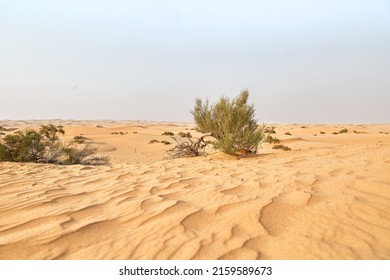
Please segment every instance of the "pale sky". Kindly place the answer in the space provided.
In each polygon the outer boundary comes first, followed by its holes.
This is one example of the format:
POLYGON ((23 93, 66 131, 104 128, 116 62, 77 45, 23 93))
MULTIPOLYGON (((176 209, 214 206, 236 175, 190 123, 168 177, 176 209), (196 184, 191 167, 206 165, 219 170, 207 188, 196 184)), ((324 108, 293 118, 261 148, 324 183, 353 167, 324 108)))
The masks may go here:
POLYGON ((217 101, 221 95, 236 97, 243 88, 250 91, 250 102, 256 105, 256 117, 260 123, 274 122, 289 123, 390 123, 390 0, 267 0, 214 1, 210 0, 183 1, 175 0, 156 1, 94 0, 0 0, 0 119, 108 119, 174 121, 192 121, 191 111, 196 97, 217 101))

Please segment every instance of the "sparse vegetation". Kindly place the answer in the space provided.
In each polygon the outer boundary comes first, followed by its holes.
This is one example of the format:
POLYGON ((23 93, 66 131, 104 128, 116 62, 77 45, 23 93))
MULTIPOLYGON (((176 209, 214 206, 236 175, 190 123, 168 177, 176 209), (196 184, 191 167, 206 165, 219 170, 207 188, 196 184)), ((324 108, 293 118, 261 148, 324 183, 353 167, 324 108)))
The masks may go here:
POLYGON ((348 133, 348 129, 344 128, 345 129, 341 129, 338 133, 340 134, 344 133, 348 133))
POLYGON ((265 127, 264 129, 264 133, 271 134, 276 134, 275 127, 273 126, 269 127, 265 127))
POLYGON ((334 135, 337 135, 339 133, 337 132, 333 132, 334 135))
POLYGON ((59 135, 66 134, 62 126, 55 126, 51 124, 49 125, 42 125, 39 131, 31 129, 27 129, 24 131, 17 131, 12 134, 6 135, 0 143, 0 161, 49 163, 62 164, 78 164, 93 165, 108 164, 109 158, 105 156, 96 155, 97 148, 88 143, 80 147, 79 142, 82 138, 76 136, 74 140, 67 144, 65 144, 59 140, 59 135))
POLYGON ((167 151, 168 155, 168 158, 176 158, 189 157, 193 157, 201 155, 204 155, 205 151, 205 148, 207 144, 204 139, 206 137, 210 134, 206 134, 198 139, 199 140, 195 141, 191 138, 185 138, 187 140, 183 140, 184 138, 178 138, 172 137, 172 138, 176 143, 175 147, 167 151))
POLYGON ((179 131, 178 136, 183 137, 192 138, 192 136, 190 132, 184 133, 186 132, 180 132, 179 131))
POLYGON ((215 138, 214 147, 227 154, 246 153, 256 153, 260 143, 264 140, 265 136, 262 128, 258 126, 254 116, 255 110, 253 105, 248 105, 249 91, 243 90, 238 97, 232 100, 226 97, 221 97, 217 103, 210 105, 208 100, 204 101, 200 99, 196 99, 194 110, 191 112, 194 117, 196 128, 199 132, 206 133, 215 138))
POLYGON ((272 149, 281 149, 287 151, 287 150, 291 150, 291 148, 287 146, 280 144, 276 145, 274 145, 272 149))
POLYGON ((73 139, 74 142, 78 144, 82 144, 85 143, 86 140, 90 140, 89 139, 81 135, 77 136, 76 135, 73 139))
POLYGON ((270 135, 268 135, 264 142, 266 143, 275 144, 280 143, 280 140, 278 138, 274 137, 273 137, 270 135))
POLYGON ((159 143, 161 142, 155 139, 153 139, 149 141, 149 144, 159 143))
POLYGON ((161 134, 164 136, 174 136, 174 133, 172 132, 165 132, 161 134))
POLYGON ((323 131, 321 131, 320 134, 327 134, 323 131))
POLYGON ((163 140, 163 141, 160 142, 163 144, 168 145, 173 144, 171 142, 163 140))
POLYGON ((285 135, 287 135, 291 136, 291 133, 290 132, 286 132, 285 135))

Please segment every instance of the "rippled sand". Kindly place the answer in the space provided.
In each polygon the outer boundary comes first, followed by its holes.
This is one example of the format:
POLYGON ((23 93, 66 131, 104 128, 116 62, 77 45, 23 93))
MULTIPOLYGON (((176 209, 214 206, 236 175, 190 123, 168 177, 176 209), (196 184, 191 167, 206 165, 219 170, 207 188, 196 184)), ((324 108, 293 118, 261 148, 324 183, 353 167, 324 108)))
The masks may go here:
MULTIPOLYGON (((276 125, 277 136, 291 151, 272 150, 270 144, 264 144, 258 155, 245 158, 235 158, 213 151, 206 157, 164 160, 165 151, 173 145, 149 144, 150 139, 167 140, 171 138, 160 135, 165 131, 189 131, 196 136, 190 124, 145 123, 137 122, 96 122, 56 121, 65 125, 66 137, 83 134, 98 146, 100 152, 111 156, 112 166, 66 166, 25 163, 0 163, 0 259, 390 259, 390 142, 390 125, 303 125, 276 125), (348 128, 349 133, 332 135, 343 128, 348 128), (121 136, 112 132, 125 132, 121 136)), ((10 128, 32 127, 39 122, 0 122, 10 128)))

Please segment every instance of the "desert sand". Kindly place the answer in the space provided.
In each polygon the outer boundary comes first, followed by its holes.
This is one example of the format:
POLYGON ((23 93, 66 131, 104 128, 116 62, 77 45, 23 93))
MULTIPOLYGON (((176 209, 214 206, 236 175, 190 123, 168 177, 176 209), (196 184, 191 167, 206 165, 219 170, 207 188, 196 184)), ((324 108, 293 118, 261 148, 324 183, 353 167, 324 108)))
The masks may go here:
POLYGON ((148 144, 151 139, 172 141, 169 136, 162 136, 163 131, 191 132, 193 136, 200 136, 193 129, 193 124, 184 123, 97 121, 53 121, 1 121, 0 125, 9 128, 30 128, 49 123, 65 125, 64 141, 81 134, 98 146, 100 153, 110 156, 111 166, 68 166, 45 164, 0 162, 0 259, 280 259, 390 259, 390 125, 321 125, 305 124, 275 125, 276 135, 282 144, 290 147, 291 151, 273 150, 271 144, 263 144, 257 155, 246 157, 232 157, 210 149, 207 156, 167 160, 165 151, 173 146, 160 143, 148 144), (346 127, 349 133, 332 134, 346 127))

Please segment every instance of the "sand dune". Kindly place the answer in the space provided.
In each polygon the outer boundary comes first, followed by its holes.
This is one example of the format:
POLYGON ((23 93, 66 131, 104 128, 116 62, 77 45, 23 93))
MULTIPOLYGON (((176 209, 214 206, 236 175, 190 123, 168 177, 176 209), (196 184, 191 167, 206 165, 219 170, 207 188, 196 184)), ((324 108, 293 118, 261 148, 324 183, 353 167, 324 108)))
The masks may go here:
MULTIPOLYGON (((289 151, 273 150, 269 144, 264 144, 258 155, 246 158, 234 158, 215 151, 204 157, 170 160, 164 160, 165 150, 173 146, 159 143, 149 144, 150 139, 169 140, 168 136, 160 135, 166 131, 195 133, 190 124, 103 121, 99 122, 57 121, 65 125, 65 140, 82 134, 98 146, 100 151, 111 156, 112 166, 67 166, 0 162, 0 259, 390 259, 390 142, 390 125, 276 125, 276 137, 293 149, 289 151), (346 127, 349 133, 332 134, 346 127)), ((2 126, 20 128, 38 126, 38 121, 10 122, 1 122, 2 126)))

